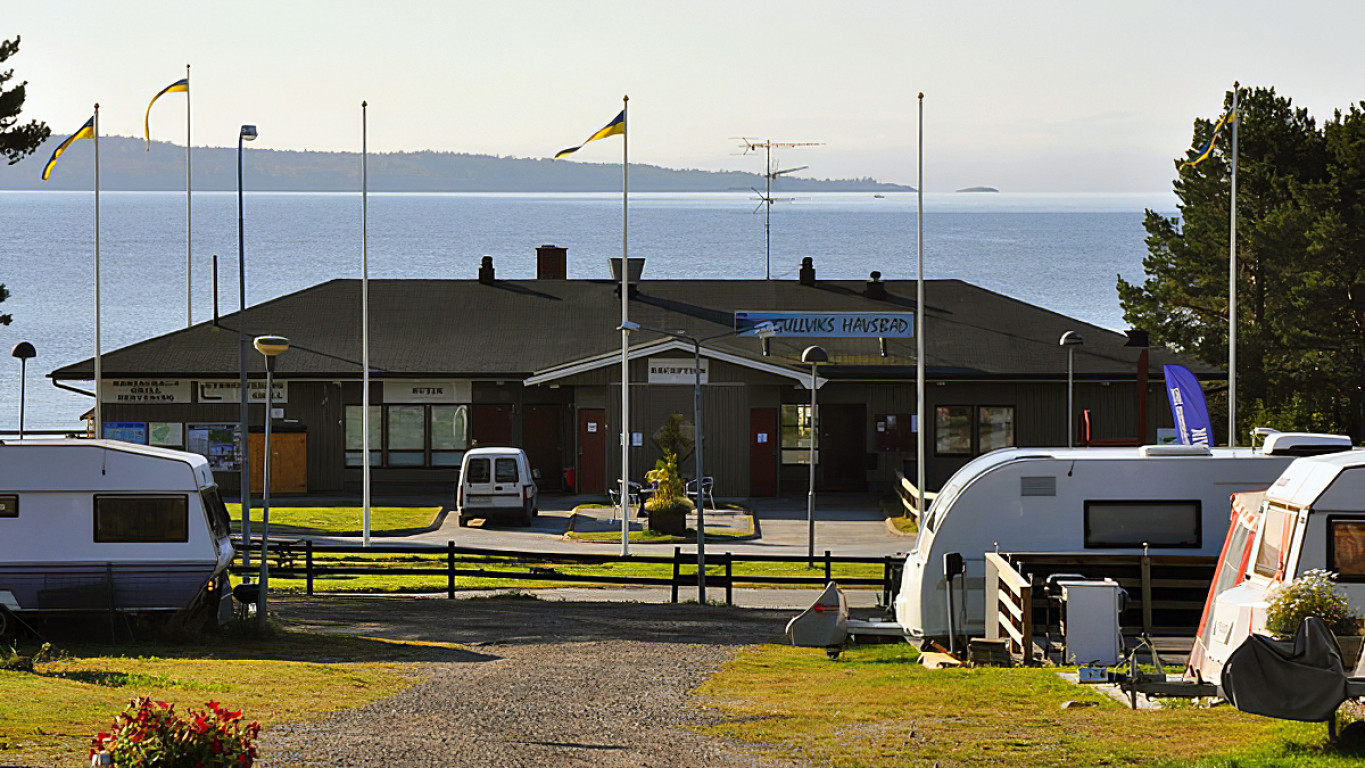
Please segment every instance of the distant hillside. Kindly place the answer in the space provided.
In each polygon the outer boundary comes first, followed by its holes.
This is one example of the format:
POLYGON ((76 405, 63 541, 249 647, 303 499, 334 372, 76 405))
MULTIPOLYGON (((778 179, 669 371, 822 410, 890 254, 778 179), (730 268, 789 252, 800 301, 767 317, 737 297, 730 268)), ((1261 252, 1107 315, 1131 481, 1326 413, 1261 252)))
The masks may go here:
MULTIPOLYGON (((621 190, 620 165, 422 151, 374 154, 368 158, 368 188, 377 192, 609 192, 621 190)), ((244 161, 248 189, 271 191, 355 191, 361 182, 359 153, 267 150, 248 148, 244 161)), ((149 153, 141 139, 111 136, 100 140, 102 190, 184 190, 184 148, 167 142, 153 142, 149 153)), ((49 182, 41 181, 41 170, 61 137, 55 137, 39 151, 14 166, 0 165, 0 190, 44 189, 83 190, 92 187, 93 142, 82 140, 65 152, 49 182)), ((632 163, 630 171, 631 192, 713 192, 763 188, 763 178, 757 173, 680 170, 632 163)), ((193 181, 195 190, 236 190, 236 148, 202 147, 193 149, 193 181)), ((780 183, 781 191, 915 191, 911 187, 863 179, 820 180, 785 176, 780 183)))

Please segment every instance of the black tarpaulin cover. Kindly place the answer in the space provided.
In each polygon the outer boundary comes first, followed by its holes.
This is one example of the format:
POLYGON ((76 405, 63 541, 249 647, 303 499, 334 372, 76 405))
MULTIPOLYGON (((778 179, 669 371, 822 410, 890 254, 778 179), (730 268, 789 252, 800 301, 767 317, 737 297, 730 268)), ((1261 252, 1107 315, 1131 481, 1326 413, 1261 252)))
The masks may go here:
POLYGON ((1238 710, 1275 718, 1314 722, 1328 721, 1347 696, 1347 677, 1336 640, 1323 621, 1315 617, 1308 617, 1302 622, 1293 640, 1278 640, 1254 634, 1231 653, 1222 671, 1222 685, 1225 696, 1238 710))

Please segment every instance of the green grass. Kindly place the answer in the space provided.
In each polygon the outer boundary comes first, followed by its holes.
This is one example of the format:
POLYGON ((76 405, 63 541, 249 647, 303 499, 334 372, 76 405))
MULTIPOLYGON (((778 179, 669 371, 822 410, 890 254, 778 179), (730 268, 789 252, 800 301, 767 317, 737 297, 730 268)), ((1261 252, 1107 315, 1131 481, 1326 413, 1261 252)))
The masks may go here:
POLYGON ((1132 711, 1099 693, 1061 680, 1052 669, 975 669, 927 670, 918 665, 913 647, 903 644, 857 647, 832 663, 818 650, 766 645, 747 649, 700 689, 706 703, 719 711, 720 722, 706 730, 770 749, 781 755, 846 768, 925 766, 1198 766, 1202 768, 1359 767, 1361 758, 1340 753, 1326 744, 1324 725, 1291 723, 1243 714, 1226 705, 1207 709, 1186 707, 1153 711, 1132 711), (1098 706, 1063 710, 1061 704, 1068 700, 1094 701, 1098 706))
MULTIPOLYGON (((303 507, 277 506, 273 504, 270 511, 272 533, 287 534, 291 533, 304 534, 361 535, 363 527, 363 510, 359 507, 303 507)), ((371 507, 371 530, 373 534, 425 528, 433 524, 440 511, 440 507, 371 507)), ((234 532, 240 531, 240 504, 227 504, 234 532)), ((261 532, 261 509, 255 506, 252 511, 252 532, 261 532)))
MULTIPOLYGON (((34 672, 0 671, 0 765, 83 765, 90 737, 107 727, 132 698, 146 696, 176 704, 180 708, 201 707, 211 698, 265 725, 319 717, 327 712, 358 706, 393 694, 418 681, 410 662, 470 658, 470 652, 453 645, 414 644, 358 638, 283 632, 268 638, 225 634, 194 642, 157 642, 118 646, 78 645, 65 648, 59 659, 37 662, 34 672)), ((20 652, 30 654, 36 649, 22 646, 20 652)))

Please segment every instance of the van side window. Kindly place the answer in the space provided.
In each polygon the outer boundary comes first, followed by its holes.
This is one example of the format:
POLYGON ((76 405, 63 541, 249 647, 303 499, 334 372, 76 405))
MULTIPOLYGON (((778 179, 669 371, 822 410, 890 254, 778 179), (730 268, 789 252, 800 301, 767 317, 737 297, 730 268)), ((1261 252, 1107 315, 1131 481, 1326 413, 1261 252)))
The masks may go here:
POLYGON ((495 482, 504 483, 514 483, 519 481, 517 462, 515 458, 497 458, 495 461, 495 482))
POLYGON ((490 482, 491 477, 489 460, 485 458, 474 458, 469 461, 467 469, 467 475, 466 482, 475 483, 485 483, 490 482))
POLYGON ((186 495, 97 495, 94 500, 94 541, 102 543, 164 543, 188 541, 188 501, 186 495))
POLYGON ((0 496, 0 518, 14 518, 18 517, 19 505, 19 498, 17 494, 4 494, 0 496))
POLYGON ((1340 581, 1365 581, 1365 519, 1329 519, 1328 544, 1329 548, 1328 569, 1337 572, 1340 581))
POLYGON ((1201 546, 1201 503, 1197 500, 1150 501, 1088 501, 1084 505, 1084 542, 1086 548, 1139 548, 1146 544, 1154 547, 1177 548, 1197 548, 1201 546))

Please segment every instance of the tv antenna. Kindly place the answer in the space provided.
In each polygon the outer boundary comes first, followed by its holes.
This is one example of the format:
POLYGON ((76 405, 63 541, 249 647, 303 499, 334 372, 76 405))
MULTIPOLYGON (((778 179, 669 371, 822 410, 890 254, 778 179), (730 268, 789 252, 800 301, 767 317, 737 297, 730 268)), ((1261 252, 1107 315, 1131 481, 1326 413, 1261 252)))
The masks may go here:
POLYGON ((763 150, 765 154, 765 193, 751 187, 757 196, 758 204, 754 210, 754 214, 761 208, 765 208, 765 279, 771 280, 771 209, 773 202, 788 202, 795 198, 773 198, 772 193, 772 182, 781 175, 807 169, 806 165, 779 170, 773 163, 771 152, 773 148, 790 148, 823 145, 823 142, 776 142, 769 140, 758 141, 742 137, 738 137, 743 143, 743 154, 763 150))

